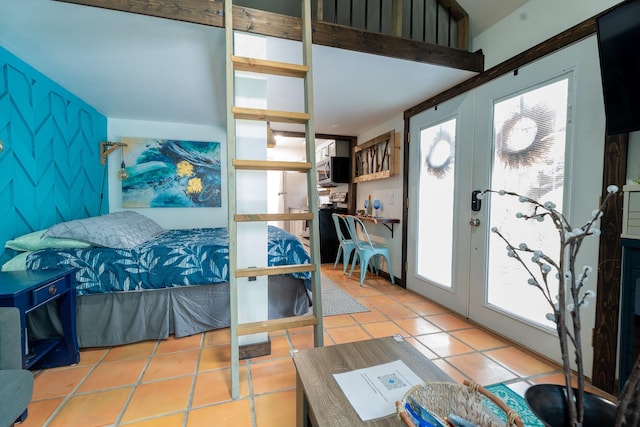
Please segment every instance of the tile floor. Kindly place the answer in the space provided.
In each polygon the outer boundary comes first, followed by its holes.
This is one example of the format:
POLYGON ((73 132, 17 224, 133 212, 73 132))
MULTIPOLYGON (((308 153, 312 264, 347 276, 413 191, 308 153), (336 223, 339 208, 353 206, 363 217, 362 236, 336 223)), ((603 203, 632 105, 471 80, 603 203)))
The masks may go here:
MULTIPOLYGON (((229 331, 225 329, 183 338, 139 343, 111 348, 82 349, 80 363, 74 366, 46 370, 36 372, 34 393, 27 420, 20 425, 24 427, 92 427, 96 426, 163 427, 231 426, 238 427, 283 427, 295 425, 295 368, 290 356, 290 350, 314 347, 311 327, 271 333, 272 353, 268 356, 241 361, 241 397, 237 401, 230 398, 229 331)), ((533 355, 506 340, 492 334, 422 297, 398 287, 379 277, 368 275, 362 288, 358 281, 342 275, 342 270, 327 264, 322 267, 323 273, 371 310, 366 313, 324 317, 324 343, 329 345, 400 334, 458 382, 470 378, 483 385, 505 382, 521 394, 531 383, 548 382, 564 383, 557 366, 533 355)))

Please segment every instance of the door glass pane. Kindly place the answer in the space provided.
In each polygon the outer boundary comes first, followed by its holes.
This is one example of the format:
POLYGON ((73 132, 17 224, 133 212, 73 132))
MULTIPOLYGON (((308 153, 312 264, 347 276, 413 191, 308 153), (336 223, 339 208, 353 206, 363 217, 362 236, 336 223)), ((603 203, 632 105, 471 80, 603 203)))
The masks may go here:
POLYGON ((445 287, 451 287, 453 228, 455 135, 456 127, 456 118, 422 130, 420 134, 420 166, 418 197, 418 228, 417 251, 417 274, 426 280, 445 287))
MULTIPOLYGON (((565 151, 569 77, 563 78, 494 103, 494 158, 492 168, 491 188, 495 190, 503 189, 536 199, 542 202, 551 201, 559 207, 563 206, 565 151)), ((551 309, 539 290, 527 284, 528 274, 518 262, 507 256, 506 245, 495 233, 489 233, 489 248, 487 298, 489 304, 514 315, 543 326, 552 327, 552 323, 544 317, 551 309)), ((529 205, 521 203, 515 197, 492 194, 489 230, 495 226, 515 247, 524 242, 530 247, 551 254, 557 254, 559 247, 556 231, 551 221, 540 222, 515 218, 518 211, 528 215, 534 212, 529 205)))

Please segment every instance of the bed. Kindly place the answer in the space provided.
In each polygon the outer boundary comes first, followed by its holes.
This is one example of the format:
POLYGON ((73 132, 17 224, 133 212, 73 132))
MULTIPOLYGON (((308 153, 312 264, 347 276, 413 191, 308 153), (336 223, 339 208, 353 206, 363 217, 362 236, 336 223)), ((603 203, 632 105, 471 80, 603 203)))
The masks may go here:
MULTIPOLYGON (((50 247, 34 250, 25 250, 22 254, 27 269, 42 270, 68 266, 76 269, 77 323, 78 340, 80 347, 112 346, 145 340, 166 338, 171 334, 180 337, 229 326, 228 237, 226 228, 206 228, 175 230, 164 230, 140 214, 120 212, 99 217, 77 221, 85 223, 78 228, 74 221, 59 224, 45 231, 44 238, 64 242, 70 247, 50 247), (141 224, 152 229, 135 236, 141 224), (91 228, 105 236, 94 237, 91 228), (86 223, 98 218, 99 226, 86 223), (111 227, 103 222, 108 219, 114 222, 111 227), (120 239, 113 238, 119 234, 125 234, 120 239)), ((310 306, 310 273, 269 276, 269 319, 306 314, 310 306)), ((310 263, 310 257, 296 237, 277 227, 268 226, 268 254, 269 266, 310 263)), ((49 335, 58 328, 55 310, 42 310, 32 315, 30 331, 36 338, 49 335)), ((17 247, 13 241, 7 243, 7 248, 17 247)))

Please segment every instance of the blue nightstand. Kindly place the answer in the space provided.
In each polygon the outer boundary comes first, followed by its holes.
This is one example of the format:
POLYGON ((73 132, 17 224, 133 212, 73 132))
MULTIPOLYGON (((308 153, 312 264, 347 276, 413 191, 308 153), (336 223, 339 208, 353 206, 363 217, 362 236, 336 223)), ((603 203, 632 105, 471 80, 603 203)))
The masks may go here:
POLYGON ((22 329, 22 340, 23 368, 28 369, 49 368, 79 363, 79 353, 76 332, 76 299, 74 283, 74 269, 60 269, 60 270, 30 271, 0 272, 0 306, 10 306, 17 307, 20 311, 20 318, 22 329), (29 312, 50 303, 56 303, 63 332, 62 336, 53 337, 27 343, 27 335, 26 317, 29 312))

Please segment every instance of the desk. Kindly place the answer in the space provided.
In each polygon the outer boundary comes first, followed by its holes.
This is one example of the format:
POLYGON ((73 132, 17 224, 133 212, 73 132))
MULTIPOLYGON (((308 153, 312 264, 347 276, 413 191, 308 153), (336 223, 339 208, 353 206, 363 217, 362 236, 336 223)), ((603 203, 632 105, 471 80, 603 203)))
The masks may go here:
POLYGON ((382 224, 391 231, 391 236, 393 239, 394 224, 399 224, 401 219, 390 218, 355 215, 360 219, 365 222, 372 222, 376 224, 382 224))
POLYGON ((302 350, 295 354, 293 358, 297 373, 296 394, 296 427, 308 426, 308 420, 315 426, 370 426, 374 427, 385 426, 397 426, 402 425, 395 413, 387 417, 366 422, 362 421, 347 399, 332 374, 346 372, 398 360, 402 360, 409 368, 425 381, 442 381, 453 382, 452 379, 411 345, 403 339, 398 341, 393 337, 382 338, 324 347, 302 350))

